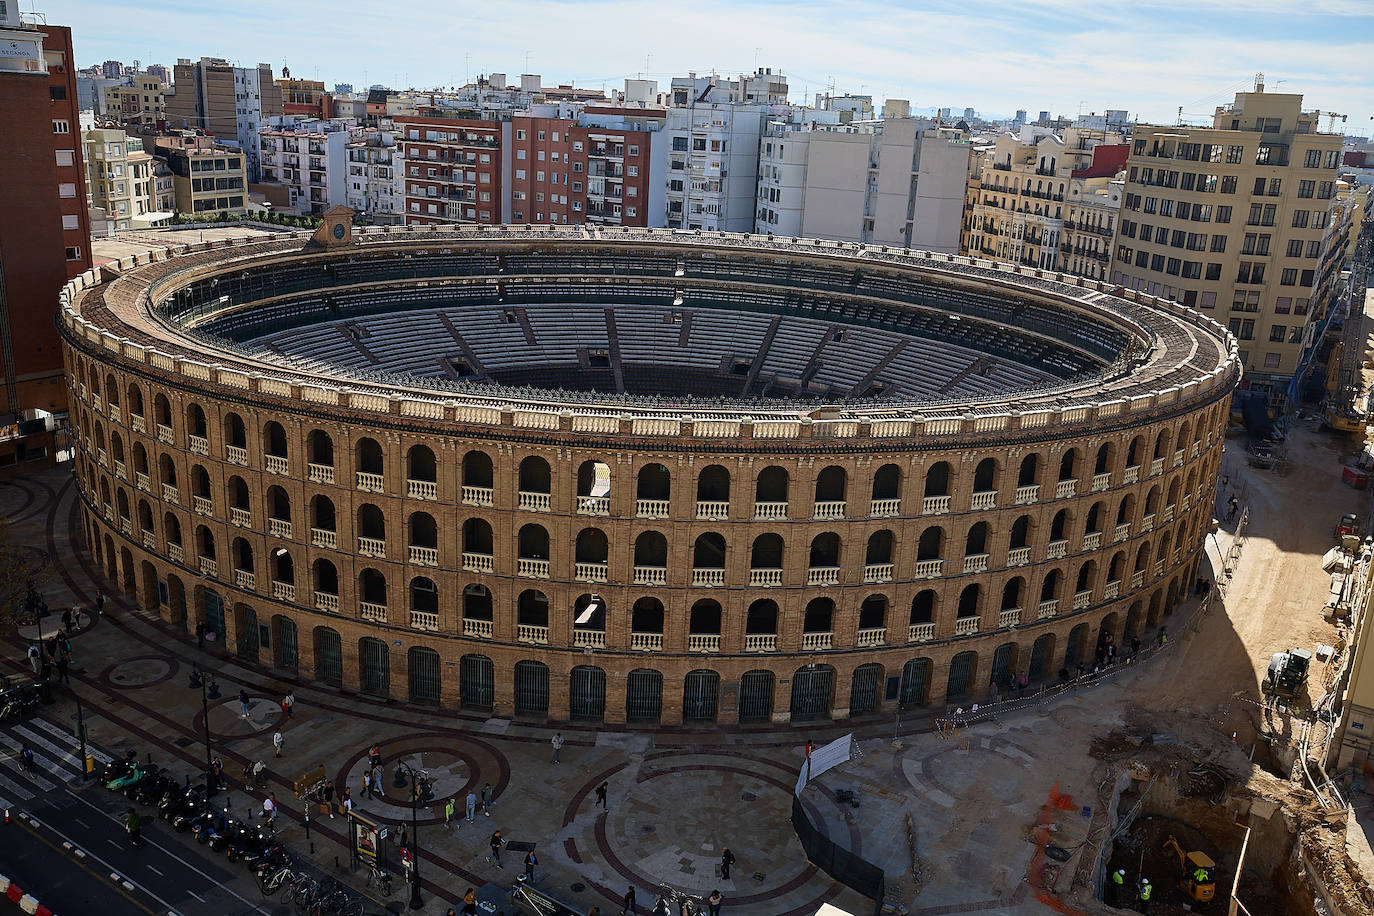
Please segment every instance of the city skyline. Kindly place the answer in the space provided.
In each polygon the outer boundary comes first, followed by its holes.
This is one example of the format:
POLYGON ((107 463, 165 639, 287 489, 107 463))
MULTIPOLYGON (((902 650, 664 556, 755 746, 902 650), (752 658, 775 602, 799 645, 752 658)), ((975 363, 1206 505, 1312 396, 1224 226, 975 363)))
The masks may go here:
POLYGON ((243 64, 269 62, 279 74, 284 59, 293 76, 335 82, 425 88, 456 86, 481 73, 540 73, 548 84, 571 82, 590 88, 618 89, 625 77, 647 76, 665 88, 670 76, 715 71, 727 76, 768 66, 787 75, 793 101, 808 101, 825 90, 909 99, 915 109, 969 106, 990 117, 1009 116, 1018 108, 1067 116, 1122 107, 1143 122, 1174 123, 1181 106, 1185 122, 1202 123, 1263 70, 1269 91, 1303 93, 1307 107, 1345 113, 1344 133, 1368 136, 1374 125, 1363 63, 1373 57, 1374 18, 1374 7, 1349 0, 1318 0, 1305 17, 1293 17, 1279 0, 1207 0, 1195 3, 1158 0, 1107 13, 1073 0, 1046 0, 1037 4, 933 3, 920 5, 850 4, 698 3, 689 17, 665 17, 648 5, 608 0, 574 4, 556 0, 490 4, 479 13, 457 13, 438 3, 404 2, 390 20, 363 19, 372 7, 311 3, 288 9, 259 0, 244 1, 234 16, 170 1, 101 3, 68 0, 42 9, 52 23, 72 23, 79 67, 107 59, 171 65, 180 57, 218 56, 243 64), (622 25, 625 40, 605 49, 606 28, 622 25), (158 28, 148 29, 146 16, 157 16, 158 28))

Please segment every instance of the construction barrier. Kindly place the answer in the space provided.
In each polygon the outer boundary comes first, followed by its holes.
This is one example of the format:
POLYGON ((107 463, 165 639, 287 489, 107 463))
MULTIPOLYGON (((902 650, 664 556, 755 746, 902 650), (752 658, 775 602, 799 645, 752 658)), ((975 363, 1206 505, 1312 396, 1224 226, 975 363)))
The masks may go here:
POLYGON ((885 894, 885 876, 880 867, 833 842, 822 829, 812 822, 800 798, 794 794, 791 819, 792 826, 805 851, 808 861, 833 878, 875 901, 874 916, 881 916, 885 894))

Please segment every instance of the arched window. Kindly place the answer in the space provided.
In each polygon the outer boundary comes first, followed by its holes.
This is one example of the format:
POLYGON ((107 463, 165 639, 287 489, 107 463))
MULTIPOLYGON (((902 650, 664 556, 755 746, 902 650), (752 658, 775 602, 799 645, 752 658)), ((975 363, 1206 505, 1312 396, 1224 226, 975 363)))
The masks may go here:
POLYGON ((751 569, 765 570, 779 570, 783 567, 784 547, 784 541, 780 535, 773 533, 766 533, 758 536, 754 541, 751 550, 751 569))
MULTIPOLYGON (((334 468, 334 448, 331 436, 325 431, 318 428, 310 432, 307 439, 307 462, 322 468, 334 468)), ((326 479, 318 482, 332 482, 332 473, 326 479)))
POLYGON ((666 571, 667 561, 667 542, 665 537, 662 533, 655 531, 646 531, 637 536, 634 547, 634 564, 637 569, 666 571))
POLYGON ((263 447, 265 455, 286 459, 288 455, 288 446, 286 433, 281 424, 275 421, 268 421, 264 426, 263 434, 264 438, 263 447))
POLYGON ((437 464, 434 453, 427 445, 418 444, 411 447, 407 454, 407 480, 433 484, 437 481, 437 464))
POLYGON ((869 538, 865 555, 865 566, 890 565, 893 561, 894 534, 889 530, 883 529, 873 533, 869 538))
POLYGON ((650 595, 636 600, 631 609, 631 633, 650 634, 662 635, 664 623, 664 608, 662 602, 650 595))
POLYGON ((944 532, 940 526, 932 526, 923 530, 918 543, 917 556, 918 561, 942 559, 943 555, 944 532))
POLYGON ((950 466, 947 462, 941 461, 931 466, 926 473, 924 488, 924 497, 949 495, 951 472, 950 466))
POLYGON ((833 532, 823 532, 812 539, 809 555, 809 565, 812 569, 823 568, 837 568, 841 566, 841 540, 838 534, 833 532))
POLYGON ((828 466, 821 470, 816 479, 815 490, 816 514, 821 517, 831 517, 826 514, 821 504, 842 504, 846 501, 847 477, 845 470, 838 466, 828 466))
POLYGON ((997 472, 996 461, 990 457, 980 461, 975 470, 973 489, 975 493, 983 493, 995 491, 997 487, 996 478, 997 472))
POLYGON ((981 590, 979 584, 972 584, 961 590, 958 607, 958 618, 977 617, 981 616, 981 590))
POLYGON ((697 503, 698 517, 715 518, 722 518, 728 510, 728 504, 730 496, 730 475, 728 470, 720 465, 710 465, 700 471, 697 481, 697 503), (703 516, 703 503, 708 514, 703 516))

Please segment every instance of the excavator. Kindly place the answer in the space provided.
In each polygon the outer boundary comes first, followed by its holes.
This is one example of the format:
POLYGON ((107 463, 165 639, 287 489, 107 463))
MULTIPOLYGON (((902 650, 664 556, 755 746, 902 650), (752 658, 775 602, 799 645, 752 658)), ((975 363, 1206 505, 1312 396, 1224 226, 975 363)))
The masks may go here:
POLYGON ((1163 848, 1165 852, 1171 850, 1178 856, 1181 875, 1179 887, 1190 899, 1199 903, 1209 903, 1215 895, 1215 882, 1214 873, 1217 865, 1208 855, 1198 850, 1186 852, 1174 836, 1170 835, 1163 848))

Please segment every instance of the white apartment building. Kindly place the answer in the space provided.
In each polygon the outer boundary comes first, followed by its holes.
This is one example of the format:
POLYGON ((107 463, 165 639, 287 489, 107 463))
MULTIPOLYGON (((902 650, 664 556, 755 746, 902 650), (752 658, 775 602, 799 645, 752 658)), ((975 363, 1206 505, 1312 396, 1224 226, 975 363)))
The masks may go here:
MULTIPOLYGON (((235 113, 238 147, 244 151, 247 180, 253 184, 261 180, 262 157, 257 139, 263 126, 273 114, 280 114, 280 109, 276 112, 262 112, 261 75, 259 68, 234 67, 235 113)), ((280 89, 276 97, 280 99, 280 89)))
POLYGON ((404 216, 404 172, 400 149, 394 131, 383 129, 368 129, 357 134, 347 145, 347 186, 345 194, 346 206, 362 214, 370 222, 383 225, 402 224, 404 216))
MULTIPOLYGON (((744 232, 753 231, 758 169, 759 142, 768 112, 766 106, 695 99, 685 107, 668 109, 664 133, 668 157, 665 225, 669 227, 744 232)), ((700 97, 709 99, 713 93, 707 91, 700 97)))
POLYGON ((261 153, 261 183, 283 185, 289 192, 289 208, 310 215, 321 215, 332 206, 345 204, 347 197, 347 148, 354 122, 335 120, 302 120, 282 116, 272 119, 271 126, 261 129, 257 146, 261 153))
POLYGON ((148 215, 154 212, 152 168, 154 158, 144 150, 142 139, 130 137, 121 129, 94 129, 83 133, 84 159, 87 171, 90 205, 104 210, 112 230, 119 231, 148 226, 148 215))

